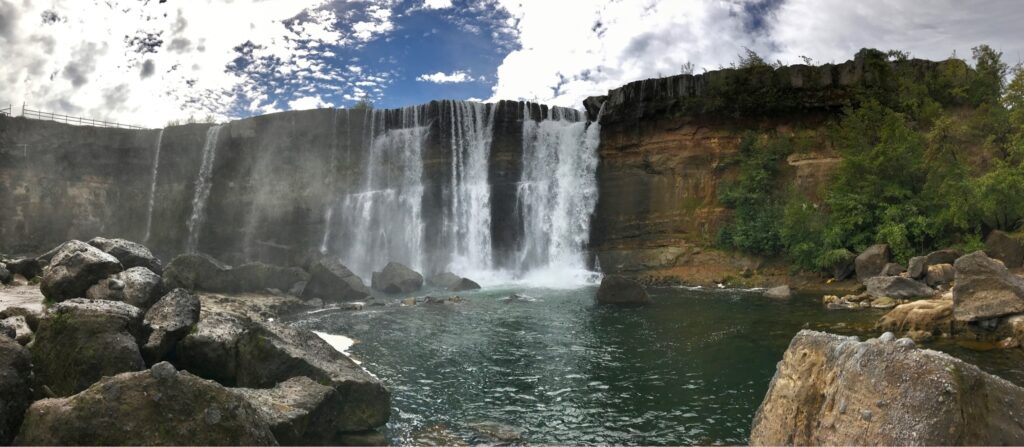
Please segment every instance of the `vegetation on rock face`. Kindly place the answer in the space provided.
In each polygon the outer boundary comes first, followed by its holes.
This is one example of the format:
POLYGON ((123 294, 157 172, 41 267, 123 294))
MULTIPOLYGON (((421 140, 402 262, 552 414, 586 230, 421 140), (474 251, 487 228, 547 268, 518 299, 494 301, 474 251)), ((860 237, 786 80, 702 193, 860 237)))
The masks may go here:
POLYGON ((738 176, 723 186, 719 200, 733 211, 733 218, 719 234, 719 246, 754 254, 785 257, 798 269, 823 270, 874 243, 888 243, 898 261, 905 263, 910 256, 949 246, 978 247, 982 235, 994 229, 1014 232, 1024 227, 1024 67, 1009 68, 1001 59, 1002 54, 983 44, 973 49, 974 69, 964 64, 940 64, 931 69, 900 52, 861 51, 857 57, 876 78, 857 87, 856 101, 831 123, 827 132, 828 144, 842 156, 821 203, 815 203, 778 185, 783 159, 794 150, 793 138, 777 134, 744 136, 737 159, 738 176))

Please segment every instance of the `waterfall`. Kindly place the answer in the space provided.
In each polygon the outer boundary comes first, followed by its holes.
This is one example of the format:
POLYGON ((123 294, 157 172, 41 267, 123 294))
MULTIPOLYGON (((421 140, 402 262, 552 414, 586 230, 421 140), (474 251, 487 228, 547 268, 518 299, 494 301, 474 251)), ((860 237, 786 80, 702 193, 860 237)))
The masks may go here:
POLYGON ((444 225, 446 239, 449 243, 448 252, 451 257, 450 270, 467 273, 482 270, 489 270, 493 267, 492 252, 490 186, 488 179, 488 172, 495 114, 493 108, 481 103, 461 101, 445 102, 450 107, 451 135, 451 178, 449 188, 450 197, 444 225))
POLYGON ((381 269, 388 261, 397 261, 421 272, 423 267, 422 239, 424 227, 422 213, 423 184, 422 179, 423 163, 422 154, 428 128, 424 122, 425 106, 414 106, 396 110, 374 110, 366 112, 365 117, 369 122, 364 125, 368 132, 362 187, 359 191, 345 196, 342 201, 342 207, 345 211, 342 220, 343 239, 346 243, 341 258, 349 268, 366 279, 372 271, 381 269))
POLYGON ((160 129, 157 135, 154 151, 151 174, 151 182, 148 203, 148 212, 143 243, 148 243, 151 233, 151 229, 154 206, 160 154, 161 150, 164 129, 160 129))
POLYGON ((189 232, 186 248, 188 253, 196 253, 201 227, 205 218, 205 212, 206 202, 209 196, 212 184, 211 179, 216 152, 217 142, 222 125, 214 125, 207 130, 199 173, 195 183, 195 188, 192 204, 192 213, 187 224, 189 232))
POLYGON ((524 110, 522 133, 523 168, 521 180, 517 189, 517 207, 523 223, 523 233, 518 256, 518 270, 529 276, 533 273, 546 272, 568 281, 568 276, 593 276, 587 271, 586 246, 589 240, 590 220, 597 201, 596 169, 598 160, 597 151, 601 128, 597 121, 588 125, 577 110, 550 108, 548 115, 538 122, 531 115, 528 105, 524 110))

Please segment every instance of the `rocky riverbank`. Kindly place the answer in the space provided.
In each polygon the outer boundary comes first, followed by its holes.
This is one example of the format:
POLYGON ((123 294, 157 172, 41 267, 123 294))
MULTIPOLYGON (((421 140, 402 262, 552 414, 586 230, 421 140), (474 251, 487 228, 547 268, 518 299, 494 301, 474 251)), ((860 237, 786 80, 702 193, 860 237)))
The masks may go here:
POLYGON ((309 273, 302 267, 279 267, 256 263, 231 268, 205 255, 180 255, 165 266, 145 246, 125 240, 96 238, 87 242, 72 240, 37 258, 4 259, 8 285, 0 293, 0 444, 59 445, 82 444, 140 445, 165 444, 323 445, 328 444, 384 444, 384 437, 376 430, 390 419, 390 393, 378 379, 315 334, 279 323, 283 316, 366 295, 367 287, 342 266, 323 261, 309 273), (336 295, 313 293, 318 290, 338 290, 336 295), (343 283, 349 288, 323 287, 343 283))

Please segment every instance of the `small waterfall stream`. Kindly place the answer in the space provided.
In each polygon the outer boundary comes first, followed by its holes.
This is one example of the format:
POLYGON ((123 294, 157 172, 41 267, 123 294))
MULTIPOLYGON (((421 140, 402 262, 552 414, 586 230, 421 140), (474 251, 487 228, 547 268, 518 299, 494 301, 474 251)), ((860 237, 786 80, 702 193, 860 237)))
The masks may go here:
POLYGON ((152 220, 153 216, 156 188, 160 155, 164 131, 164 129, 159 129, 154 147, 154 153, 152 165, 151 180, 148 203, 148 210, 143 243, 148 243, 151 235, 152 220))
POLYGON ((214 125, 207 130, 198 177, 195 182, 194 195, 192 202, 192 212, 187 225, 189 231, 186 248, 187 253, 196 253, 200 232, 205 216, 205 209, 212 185, 211 179, 216 153, 217 141, 223 125, 214 125))
POLYGON ((493 267, 492 250, 490 186, 488 172, 495 114, 493 108, 485 104, 465 101, 446 101, 445 105, 450 107, 451 135, 451 176, 448 207, 445 217, 445 237, 449 242, 448 252, 451 256, 450 270, 465 272, 489 270, 493 267))

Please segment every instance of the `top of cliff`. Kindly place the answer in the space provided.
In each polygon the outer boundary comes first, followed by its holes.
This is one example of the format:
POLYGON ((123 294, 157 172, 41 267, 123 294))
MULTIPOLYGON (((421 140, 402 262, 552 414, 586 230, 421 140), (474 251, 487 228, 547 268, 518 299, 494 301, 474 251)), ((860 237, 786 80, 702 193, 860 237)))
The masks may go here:
POLYGON ((609 91, 607 95, 589 97, 584 102, 588 118, 594 120, 604 104, 603 123, 654 115, 706 115, 735 118, 827 109, 838 109, 854 103, 860 94, 874 90, 893 91, 899 88, 899 79, 893 74, 907 75, 939 90, 966 83, 972 70, 963 60, 953 59, 938 62, 919 59, 890 60, 887 54, 877 50, 863 49, 853 59, 840 64, 775 66, 763 64, 738 68, 728 68, 694 75, 688 74, 636 81, 609 91))

